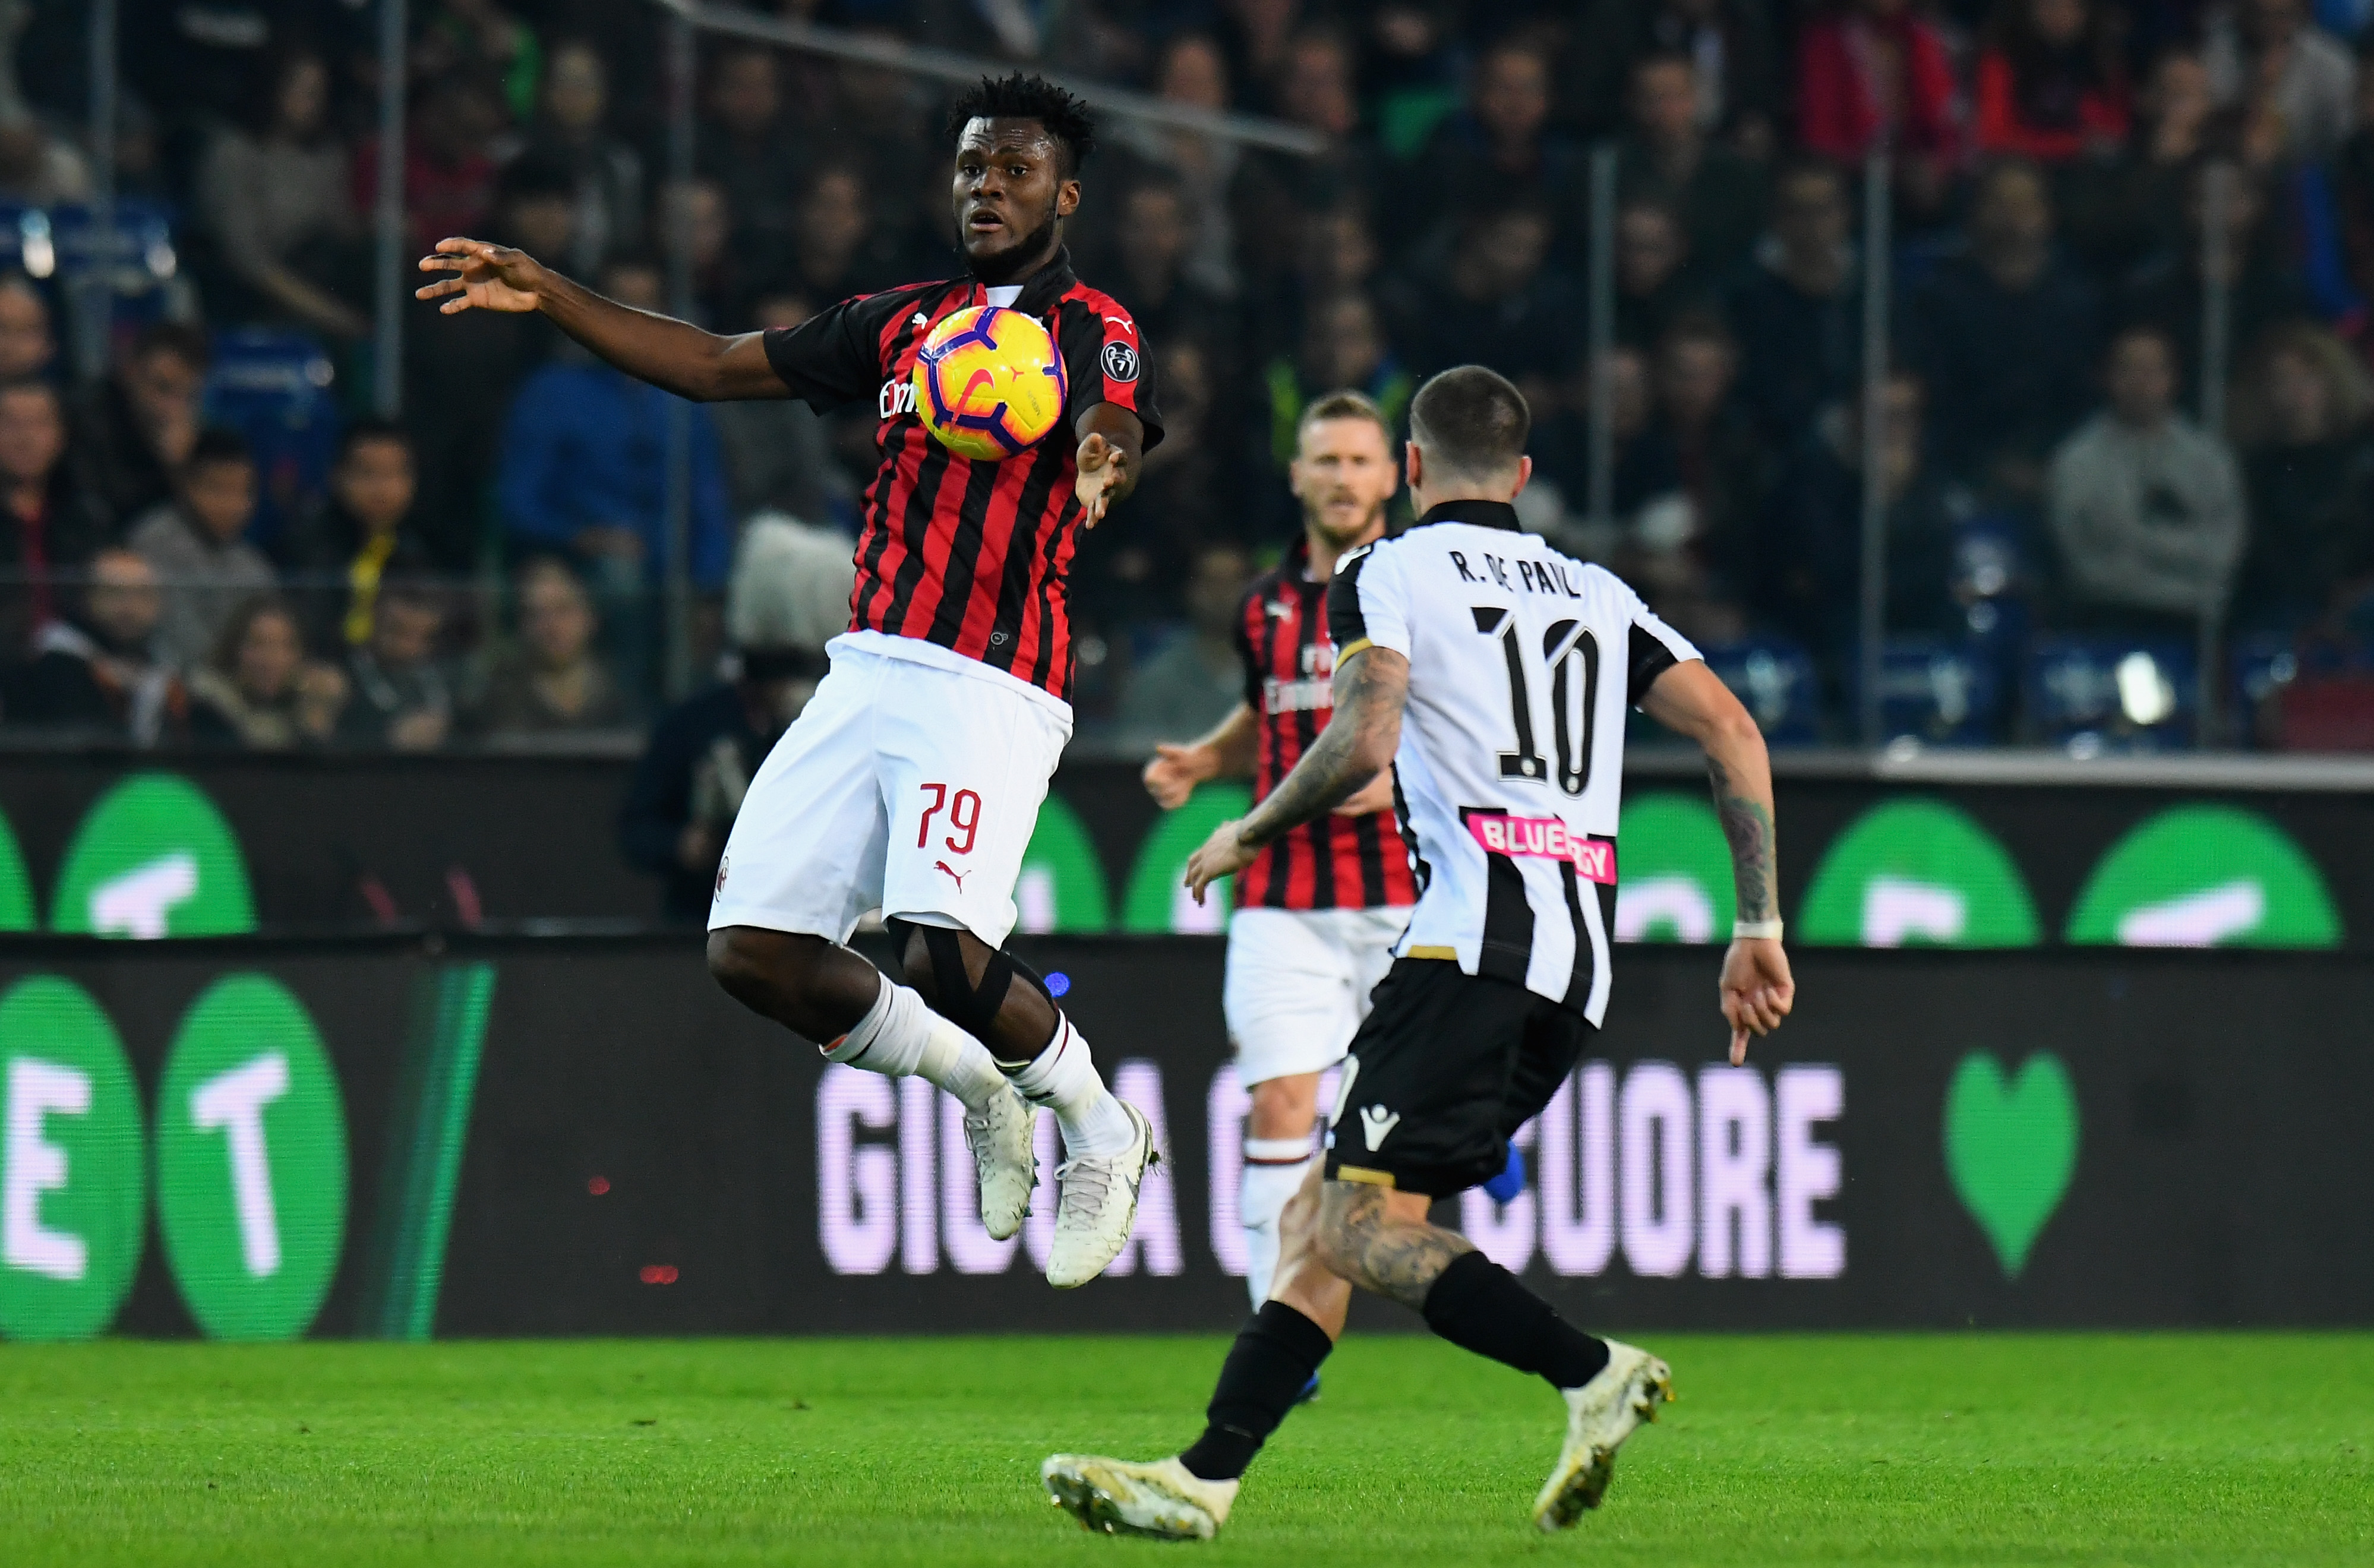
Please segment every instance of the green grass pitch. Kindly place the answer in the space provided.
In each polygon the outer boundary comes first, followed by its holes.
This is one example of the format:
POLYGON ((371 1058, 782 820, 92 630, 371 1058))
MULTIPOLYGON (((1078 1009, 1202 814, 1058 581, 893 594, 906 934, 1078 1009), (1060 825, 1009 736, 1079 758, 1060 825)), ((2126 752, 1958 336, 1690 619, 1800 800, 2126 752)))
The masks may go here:
POLYGON ((1229 1564, 1654 1563, 2307 1564, 2374 1562, 2374 1335, 1641 1337, 1673 1363, 1681 1401, 1627 1447, 1606 1505, 1568 1536, 1534 1536, 1525 1509, 1556 1449, 1561 1410, 1545 1387, 1422 1338, 1352 1340, 1328 1363, 1323 1401, 1294 1414, 1252 1472, 1230 1527, 1209 1548, 1092 1538, 1044 1503, 1035 1464, 1058 1447, 1156 1457, 1191 1437, 1225 1341, 1216 1338, 482 1343, 249 1347, 142 1342, 0 1347, 0 1561, 11 1564, 1229 1564))

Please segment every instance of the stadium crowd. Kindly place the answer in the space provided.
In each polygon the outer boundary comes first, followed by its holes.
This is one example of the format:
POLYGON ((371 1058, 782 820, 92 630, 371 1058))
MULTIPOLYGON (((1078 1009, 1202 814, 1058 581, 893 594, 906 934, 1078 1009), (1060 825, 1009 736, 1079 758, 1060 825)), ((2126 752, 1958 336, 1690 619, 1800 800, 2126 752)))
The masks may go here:
MULTIPOLYGON (((1275 115, 1327 137, 1308 160, 1108 117, 1070 243, 1082 274, 1131 306, 1152 345, 1168 429, 1135 497, 1084 543, 1075 576, 1083 734, 1123 749, 1201 730, 1240 689, 1228 628, 1240 589, 1298 526, 1280 471, 1306 401, 1349 384, 1397 415, 1428 372, 1478 359, 1517 379, 1537 412, 1527 524, 1622 573, 1691 638, 1801 655, 1821 694, 1810 735, 1851 734, 1863 466, 1862 158, 1893 149, 1892 353, 1882 431, 1890 632, 2016 677, 2025 649, 2049 631, 2192 649, 2205 616, 2232 649, 2276 647, 2278 673, 2358 668, 2374 630, 2374 390, 2366 357, 2374 275, 2374 72, 2357 66, 2365 0, 787 0, 788 14, 1131 83, 1175 102, 1275 115), (1615 350, 1597 378, 1586 353, 1591 148, 1616 147, 1615 350), (2208 298, 2222 297, 2231 372, 2221 430, 2200 422, 2208 298), (1591 396, 1608 390, 1610 513, 1591 517, 1591 396)), ((108 377, 69 385, 62 281, 28 239, 0 286, 1 728, 265 747, 347 743, 414 749, 615 729, 655 717, 666 400, 577 351, 539 318, 409 310, 401 422, 360 416, 369 401, 377 67, 370 6, 331 0, 126 1, 115 189, 170 226, 170 282, 121 306, 108 377), (237 335, 311 355, 334 409, 304 450, 269 417, 223 422, 226 345, 237 335)), ((403 191, 414 247, 459 232, 514 242, 638 305, 664 301, 664 237, 687 237, 698 317, 720 331, 789 324, 845 296, 953 266, 940 88, 919 78, 711 36, 700 43, 693 177, 665 180, 662 12, 645 0, 445 0, 416 9, 403 191)), ((704 658, 762 624, 814 646, 829 614, 722 608, 738 554, 803 578, 749 592, 814 601, 869 464, 876 414, 774 402, 694 410, 690 556, 704 658), (802 546, 749 551, 753 519, 802 546)), ((0 216, 71 208, 90 188, 80 5, 16 3, 14 72, 0 78, 0 216)), ((1989 736, 2024 732, 2008 704, 1989 736)))

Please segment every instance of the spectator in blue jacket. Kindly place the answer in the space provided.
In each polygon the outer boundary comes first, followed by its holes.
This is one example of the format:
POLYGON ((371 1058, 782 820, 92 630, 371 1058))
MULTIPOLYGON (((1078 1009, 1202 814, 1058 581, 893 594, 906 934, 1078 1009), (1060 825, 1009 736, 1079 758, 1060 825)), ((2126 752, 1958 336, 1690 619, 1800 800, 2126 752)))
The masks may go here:
MULTIPOLYGON (((498 484, 509 531, 523 547, 569 550, 592 562, 629 561, 655 577, 664 566, 667 395, 592 358, 571 357, 544 367, 523 383, 511 413, 498 484)), ((691 571, 702 588, 723 587, 733 543, 726 487, 714 427, 705 408, 692 410, 691 571)), ((659 268, 643 260, 615 263, 603 273, 603 288, 613 298, 638 309, 664 310, 659 268)))
MULTIPOLYGON (((515 553, 563 552, 577 557, 601 601, 625 684, 633 691, 647 674, 652 590, 664 579, 666 542, 665 501, 669 395, 591 358, 571 355, 546 365, 523 381, 513 402, 500 459, 498 496, 515 553)), ((705 590, 723 587, 733 544, 730 506, 715 427, 706 409, 691 409, 691 496, 688 562, 695 583, 705 590)), ((605 293, 639 310, 664 310, 661 275, 647 260, 612 263, 601 278, 605 293)))

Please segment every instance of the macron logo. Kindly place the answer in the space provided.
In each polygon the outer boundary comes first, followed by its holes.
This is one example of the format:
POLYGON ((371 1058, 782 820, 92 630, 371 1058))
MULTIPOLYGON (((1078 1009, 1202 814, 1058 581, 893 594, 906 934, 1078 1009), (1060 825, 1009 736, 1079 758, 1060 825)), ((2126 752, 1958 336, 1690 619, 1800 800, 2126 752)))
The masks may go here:
POLYGON ((1362 1108, 1360 1112, 1364 1138, 1369 1151, 1375 1153, 1402 1118, 1399 1113, 1389 1113, 1381 1104, 1362 1108))

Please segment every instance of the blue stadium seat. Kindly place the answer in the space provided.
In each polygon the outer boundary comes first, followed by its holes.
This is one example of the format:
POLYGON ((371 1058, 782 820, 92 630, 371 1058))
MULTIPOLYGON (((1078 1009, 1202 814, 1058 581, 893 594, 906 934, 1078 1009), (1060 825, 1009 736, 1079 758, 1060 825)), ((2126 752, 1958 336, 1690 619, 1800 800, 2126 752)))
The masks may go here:
POLYGON ((263 496, 251 537, 260 544, 270 542, 305 498, 324 489, 342 423, 333 392, 334 364, 320 344, 309 334, 279 329, 249 328, 222 331, 213 339, 214 361, 204 393, 206 420, 240 430, 255 452, 263 496))
POLYGON ((2002 679, 1982 649, 1942 638, 1894 638, 1884 644, 1880 686, 1882 724, 1887 740, 1909 737, 1931 745, 1976 745, 1991 743, 2001 737, 2003 715, 2002 679))
POLYGON ((1795 640, 1776 637, 1758 637, 1701 649, 1709 668, 1736 695, 1757 720, 1769 745, 1808 745, 1819 741, 1820 681, 1812 659, 1795 640))
MULTIPOLYGON (((73 305, 66 284, 84 275, 96 260, 96 236, 88 209, 76 205, 44 208, 0 202, 0 269, 21 269, 47 293, 62 340, 68 335, 68 320, 73 305)), ((170 209, 159 203, 127 197, 115 205, 112 274, 115 294, 112 318, 118 334, 135 330, 164 315, 170 286, 181 263, 172 234, 170 209)))
POLYGON ((2280 634, 2260 633, 2235 638, 2227 654, 2227 710, 2236 717, 2232 736, 2236 744, 2256 744, 2272 725, 2272 706, 2303 672, 2291 638, 2280 634))
POLYGON ((2193 743, 2201 688, 2194 648, 2170 640, 2108 636, 2063 636, 2038 638, 2027 657, 2025 681, 2027 710, 2038 740, 2080 752, 2110 751, 2146 752, 2190 748, 2193 743))

